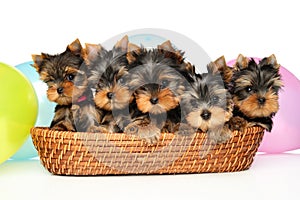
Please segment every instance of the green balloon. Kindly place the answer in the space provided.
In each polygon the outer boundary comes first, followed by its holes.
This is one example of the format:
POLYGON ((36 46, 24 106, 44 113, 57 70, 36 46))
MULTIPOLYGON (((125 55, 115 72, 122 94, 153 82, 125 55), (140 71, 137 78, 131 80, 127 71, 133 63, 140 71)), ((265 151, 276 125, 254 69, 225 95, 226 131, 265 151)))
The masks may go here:
POLYGON ((37 117, 38 109, 38 101, 34 89, 31 84, 29 80, 20 72, 13 67, 7 65, 3 63, 0 63, 0 164, 5 161, 9 158, 21 147, 28 137, 30 132, 30 128, 34 126, 37 117))

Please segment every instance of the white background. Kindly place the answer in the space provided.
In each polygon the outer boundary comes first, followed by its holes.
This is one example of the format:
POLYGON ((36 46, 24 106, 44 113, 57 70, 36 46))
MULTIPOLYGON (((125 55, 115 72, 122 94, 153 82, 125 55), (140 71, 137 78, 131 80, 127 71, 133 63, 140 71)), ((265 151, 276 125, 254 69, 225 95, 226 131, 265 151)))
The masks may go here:
MULTIPOLYGON (((228 61, 236 58, 239 53, 253 57, 263 57, 275 54, 279 63, 300 78, 300 61, 299 57, 300 37, 300 23, 299 1, 264 1, 260 0, 242 1, 188 1, 164 1, 160 0, 136 1, 91 1, 87 0, 75 1, 54 0, 50 1, 36 1, 30 0, 24 1, 8 0, 0 2, 0 61, 11 65, 15 65, 31 60, 31 54, 41 52, 56 53, 63 52, 67 44, 78 38, 84 43, 100 43, 118 34, 140 28, 161 28, 176 31, 190 38, 200 45, 209 55, 213 60, 223 54, 228 61)), ((244 172, 228 174, 210 174, 167 176, 150 176, 100 177, 66 177, 52 176, 44 170, 38 161, 16 162, 6 162, 0 166, 0 199, 119 199, 270 199, 300 199, 298 190, 300 175, 300 154, 282 154, 280 155, 258 155, 251 169, 244 172)))
POLYGON ((299 21, 300 17, 299 7, 296 1, 265 1, 261 0, 241 1, 188 1, 165 1, 159 0, 139 1, 111 1, 63 1, 59 0, 45 1, 35 1, 31 0, 23 1, 10 0, 0 2, 0 23, 1 27, 0 48, 0 60, 11 65, 15 65, 31 60, 31 54, 40 52, 57 53, 64 51, 67 44, 78 38, 84 43, 100 43, 120 33, 141 28, 161 28, 176 31, 190 38, 200 45, 213 59, 223 55, 229 60, 236 58, 239 53, 253 57, 264 57, 274 53, 281 64, 300 78, 300 61, 299 57, 300 35, 299 21))

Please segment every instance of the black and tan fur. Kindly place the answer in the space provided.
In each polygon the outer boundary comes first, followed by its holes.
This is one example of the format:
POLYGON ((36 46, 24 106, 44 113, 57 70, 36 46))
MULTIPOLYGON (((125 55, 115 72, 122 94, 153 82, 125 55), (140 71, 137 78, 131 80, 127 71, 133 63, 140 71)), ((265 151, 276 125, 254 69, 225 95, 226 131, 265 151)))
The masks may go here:
POLYGON ((232 116, 233 104, 229 90, 228 92, 226 81, 231 80, 230 69, 227 68, 224 57, 221 57, 214 62, 209 63, 207 67, 208 71, 207 73, 197 74, 194 75, 194 81, 189 91, 184 95, 183 102, 183 113, 185 117, 185 121, 186 125, 183 124, 184 129, 179 130, 179 134, 190 134, 199 130, 208 134, 209 141, 213 143, 223 143, 232 137, 232 133, 227 124, 232 116))
POLYGON ((234 66, 234 74, 232 82, 233 88, 231 92, 233 96, 233 100, 235 105, 234 113, 234 117, 231 121, 231 126, 235 129, 243 130, 245 128, 251 126, 260 125, 268 131, 271 131, 273 126, 272 117, 275 115, 279 108, 278 98, 278 92, 283 86, 279 70, 280 66, 277 62, 276 58, 274 54, 268 57, 263 58, 257 65, 253 58, 249 59, 240 54, 238 57, 234 66))
POLYGON ((132 116, 132 122, 124 129, 125 133, 137 135, 149 143, 155 143, 159 140, 161 132, 174 132, 174 129, 181 120, 180 107, 181 96, 184 92, 187 82, 186 78, 190 77, 188 71, 193 71, 194 69, 192 65, 184 61, 183 53, 174 49, 169 41, 168 41, 153 49, 146 49, 142 47, 128 53, 127 57, 130 69, 131 69, 128 83, 130 90, 134 91, 134 94, 137 110, 132 116))
POLYGON ((94 100, 96 107, 100 114, 99 122, 101 126, 106 129, 105 132, 121 132, 129 122, 130 118, 129 109, 129 105, 133 98, 132 94, 126 84, 128 75, 128 63, 126 57, 127 50, 135 46, 128 42, 128 36, 124 36, 121 40, 116 43, 112 50, 107 51, 97 47, 98 46, 90 46, 91 49, 95 48, 85 59, 91 69, 89 80, 90 86, 96 89, 94 100))
POLYGON ((73 118, 73 114, 71 110, 72 103, 74 99, 79 99, 86 89, 87 83, 86 75, 83 71, 82 73, 80 68, 83 61, 82 54, 82 47, 78 39, 73 42, 67 46, 66 50, 62 53, 54 55, 51 55, 44 53, 40 55, 31 55, 34 62, 33 66, 37 71, 39 73, 40 79, 46 83, 48 87, 47 94, 48 99, 53 102, 57 103, 55 110, 55 114, 54 118, 51 123, 50 128, 57 130, 63 130, 76 131, 73 118), (77 87, 74 83, 75 76, 85 81, 81 86, 77 87))

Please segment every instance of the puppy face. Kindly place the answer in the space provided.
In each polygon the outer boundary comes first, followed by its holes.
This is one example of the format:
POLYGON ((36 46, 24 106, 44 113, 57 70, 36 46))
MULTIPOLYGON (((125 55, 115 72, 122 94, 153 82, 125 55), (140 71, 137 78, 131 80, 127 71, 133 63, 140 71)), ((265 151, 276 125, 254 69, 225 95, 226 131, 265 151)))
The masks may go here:
POLYGON ((223 126, 225 122, 229 120, 232 115, 232 104, 229 92, 225 89, 223 81, 221 77, 217 75, 209 74, 211 73, 207 73, 199 75, 195 75, 195 82, 193 83, 193 87, 185 96, 183 104, 184 104, 184 112, 186 116, 187 121, 192 127, 200 129, 205 132, 210 129, 219 128, 223 126))
POLYGON ((128 106, 133 97, 126 84, 127 80, 128 72, 126 54, 129 45, 127 36, 126 36, 119 40, 112 50, 108 51, 102 48, 96 48, 94 52, 98 52, 96 56, 91 55, 85 56, 88 58, 89 68, 92 70, 88 79, 90 83, 96 90, 96 92, 94 100, 96 105, 101 109, 109 111, 122 109, 128 106))
POLYGON ((47 96, 49 100, 57 103, 60 105, 67 105, 72 103, 72 100, 77 98, 83 93, 87 86, 87 78, 85 72, 81 71, 80 67, 83 61, 81 54, 82 47, 78 39, 77 39, 67 47, 66 51, 60 54, 56 55, 51 55, 42 53, 41 55, 32 55, 33 60, 34 62, 33 67, 35 67, 40 76, 40 79, 48 84, 47 96), (80 85, 75 85, 74 82, 75 77, 82 82, 80 85))
POLYGON ((129 81, 128 84, 131 90, 135 91, 135 95, 137 106, 140 111, 144 113, 161 114, 173 109, 179 105, 180 101, 180 96, 184 93, 186 79, 180 73, 181 68, 183 64, 174 57, 168 56, 161 50, 157 49, 147 50, 142 48, 137 51, 139 52, 133 52, 131 55, 131 59, 135 61, 130 63, 130 68, 131 68, 129 81))
POLYGON ((137 105, 138 109, 144 113, 160 114, 175 108, 179 105, 180 100, 180 96, 183 92, 184 88, 180 83, 182 78, 177 72, 166 66, 154 66, 152 70, 146 70, 142 72, 138 78, 142 87, 140 87, 136 90, 135 95, 137 105))
POLYGON ((235 65, 236 70, 234 75, 233 82, 234 88, 233 95, 233 99, 235 104, 242 113, 251 118, 262 117, 268 117, 273 115, 277 112, 279 108, 278 99, 278 92, 282 85, 281 77, 279 73, 279 66, 274 55, 271 55, 270 57, 262 59, 258 64, 252 59, 249 60, 241 55, 240 54, 235 65))
POLYGON ((110 111, 117 109, 118 110, 127 107, 132 100, 132 94, 129 90, 128 86, 126 84, 128 73, 127 69, 123 66, 120 69, 109 66, 100 78, 98 83, 96 86, 96 94, 94 100, 96 104, 99 108, 104 109, 110 111))

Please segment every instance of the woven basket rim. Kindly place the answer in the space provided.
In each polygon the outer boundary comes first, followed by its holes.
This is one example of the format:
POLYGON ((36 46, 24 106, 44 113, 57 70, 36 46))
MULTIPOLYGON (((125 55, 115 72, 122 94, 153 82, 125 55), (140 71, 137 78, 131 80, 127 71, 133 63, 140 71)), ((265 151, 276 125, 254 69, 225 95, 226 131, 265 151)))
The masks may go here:
MULTIPOLYGON (((122 132, 123 133, 104 133, 98 132, 94 133, 90 132, 81 132, 67 131, 63 131, 53 130, 48 127, 44 126, 38 126, 36 127, 32 127, 30 131, 32 133, 33 130, 38 129, 47 131, 50 134, 61 134, 69 136, 74 136, 77 134, 98 134, 117 135, 124 135, 128 136, 137 137, 137 136, 127 134, 122 132)), ((253 127, 249 127, 245 128, 243 132, 235 130, 234 132, 233 130, 234 136, 244 134, 242 133, 249 132, 254 132, 252 131, 259 132, 266 130, 260 126, 251 126, 253 127)), ((161 134, 166 135, 175 135, 174 133, 168 132, 161 132, 161 134)), ((194 133, 199 134, 206 134, 205 132, 197 131, 194 133)))
POLYGON ((173 133, 162 133, 161 138, 156 145, 149 145, 141 139, 136 136, 130 135, 123 133, 100 133, 78 132, 52 130, 47 127, 35 127, 31 128, 31 134, 34 144, 38 151, 41 162, 48 171, 56 175, 111 175, 140 174, 166 174, 189 173, 226 172, 231 172, 244 170, 249 168, 252 163, 262 138, 264 130, 262 127, 257 126, 246 128, 243 133, 235 130, 232 139, 222 144, 215 144, 205 143, 207 134, 202 132, 197 132, 190 137, 186 136, 178 136, 173 133))

